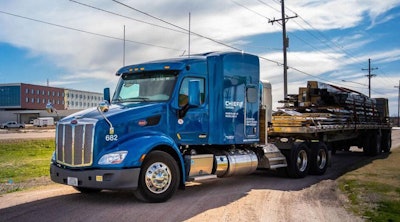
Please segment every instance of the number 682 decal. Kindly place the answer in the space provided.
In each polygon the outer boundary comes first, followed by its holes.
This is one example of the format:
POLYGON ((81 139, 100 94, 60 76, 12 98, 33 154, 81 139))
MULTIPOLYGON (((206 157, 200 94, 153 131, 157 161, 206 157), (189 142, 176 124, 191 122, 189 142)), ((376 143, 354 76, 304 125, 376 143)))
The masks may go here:
POLYGON ((105 138, 106 141, 117 141, 118 139, 118 135, 106 135, 105 138))

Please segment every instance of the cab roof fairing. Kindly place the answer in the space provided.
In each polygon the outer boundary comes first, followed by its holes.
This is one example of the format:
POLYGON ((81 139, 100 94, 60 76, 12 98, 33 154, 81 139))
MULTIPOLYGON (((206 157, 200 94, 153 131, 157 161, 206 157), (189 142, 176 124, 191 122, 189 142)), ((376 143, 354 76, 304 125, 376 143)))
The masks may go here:
POLYGON ((129 65, 121 68, 116 72, 116 76, 119 76, 125 73, 138 73, 146 71, 165 70, 183 70, 189 65, 193 63, 202 62, 206 61, 207 58, 204 56, 192 56, 194 57, 186 58, 188 57, 184 58, 169 59, 152 61, 133 65, 129 65))

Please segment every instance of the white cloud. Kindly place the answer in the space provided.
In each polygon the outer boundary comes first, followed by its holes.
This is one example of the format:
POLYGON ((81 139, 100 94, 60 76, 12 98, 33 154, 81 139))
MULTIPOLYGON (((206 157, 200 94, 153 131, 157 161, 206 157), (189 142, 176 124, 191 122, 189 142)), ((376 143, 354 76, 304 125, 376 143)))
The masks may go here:
MULTIPOLYGON (((6 12, 89 32, 109 36, 109 38, 63 28, 0 13, 0 41, 29 50, 29 56, 44 58, 52 65, 64 69, 63 73, 54 73, 50 78, 52 83, 69 86, 88 85, 95 87, 114 86, 116 82, 115 72, 122 64, 123 41, 112 38, 123 38, 123 26, 126 26, 126 39, 150 44, 155 46, 145 45, 126 41, 126 64, 138 63, 152 60, 179 56, 188 51, 188 35, 183 33, 160 28, 103 12, 68 1, 35 0, 37 1, 14 0, 0 3, 0 10, 6 12)), ((124 3, 187 29, 189 12, 191 12, 191 30, 200 34, 239 48, 251 48, 251 36, 281 32, 281 26, 268 24, 268 20, 228 0, 210 1, 206 4, 199 0, 163 0, 151 2, 130 0, 124 3)), ((386 15, 387 11, 399 4, 398 0, 377 0, 359 1, 337 0, 323 1, 307 0, 290 0, 285 5, 302 17, 288 21, 288 29, 292 32, 303 29, 298 24, 308 29, 313 29, 300 18, 303 18, 318 31, 347 29, 365 23, 370 23, 372 28, 379 23, 389 21, 399 15, 386 15)), ((288 55, 290 66, 316 76, 329 73, 330 78, 340 78, 341 73, 351 80, 360 73, 360 67, 355 71, 333 72, 335 70, 367 60, 371 56, 377 64, 400 60, 400 48, 381 52, 376 50, 373 56, 366 54, 350 60, 344 51, 327 49, 325 44, 319 44, 319 51, 291 51, 288 55)), ((86 0, 78 0, 80 2, 133 18, 143 20, 173 29, 177 28, 148 17, 133 10, 110 1, 86 0)), ((355 50, 370 44, 376 37, 366 38, 361 29, 357 34, 331 40, 344 50, 355 50)), ((278 93, 282 92, 282 66, 261 60, 262 70, 261 76, 271 81, 278 93)), ((209 51, 233 50, 192 34, 191 39, 191 53, 197 53, 209 51)), ((270 7, 255 1, 234 0, 250 9, 269 18, 280 18, 280 13, 270 7)), ((289 89, 291 94, 301 84, 301 80, 313 78, 289 68, 288 73, 291 85, 289 89)), ((263 57, 282 62, 282 53, 267 53, 265 48, 256 48, 263 57)), ((274 1, 267 4, 279 10, 280 6, 274 1)), ((280 48, 282 45, 267 45, 272 48, 280 48)), ((295 14, 287 9, 286 14, 290 16, 295 14)))

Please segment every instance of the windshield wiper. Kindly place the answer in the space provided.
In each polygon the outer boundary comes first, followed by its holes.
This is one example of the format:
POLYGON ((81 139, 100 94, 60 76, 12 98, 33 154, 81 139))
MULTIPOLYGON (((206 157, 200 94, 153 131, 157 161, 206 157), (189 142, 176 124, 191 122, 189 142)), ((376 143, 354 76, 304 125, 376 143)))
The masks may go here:
POLYGON ((149 98, 145 97, 135 97, 133 98, 129 98, 121 100, 124 102, 128 102, 143 101, 149 101, 149 98))

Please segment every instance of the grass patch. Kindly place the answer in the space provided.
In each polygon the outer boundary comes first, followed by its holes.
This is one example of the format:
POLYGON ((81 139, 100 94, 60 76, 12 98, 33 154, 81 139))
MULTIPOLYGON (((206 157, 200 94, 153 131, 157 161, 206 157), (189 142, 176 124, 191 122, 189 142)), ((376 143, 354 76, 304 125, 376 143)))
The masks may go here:
POLYGON ((25 140, 19 141, 13 140, 1 141, 0 146, 0 184, 10 184, 30 181, 39 177, 49 177, 49 166, 51 157, 55 146, 54 139, 39 139, 37 140, 25 140))
POLYGON ((350 210, 370 221, 400 221, 400 168, 398 163, 400 162, 400 148, 393 149, 390 155, 386 156, 382 153, 381 159, 376 159, 367 165, 346 174, 339 178, 339 188, 345 193, 346 193, 350 201, 350 210))

